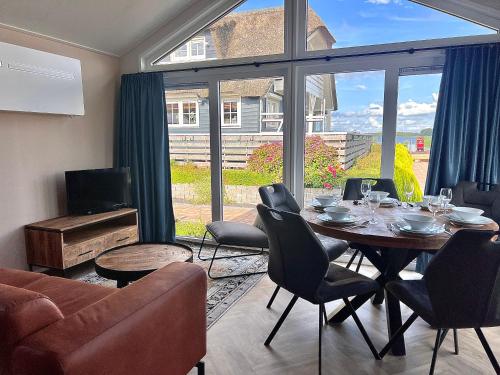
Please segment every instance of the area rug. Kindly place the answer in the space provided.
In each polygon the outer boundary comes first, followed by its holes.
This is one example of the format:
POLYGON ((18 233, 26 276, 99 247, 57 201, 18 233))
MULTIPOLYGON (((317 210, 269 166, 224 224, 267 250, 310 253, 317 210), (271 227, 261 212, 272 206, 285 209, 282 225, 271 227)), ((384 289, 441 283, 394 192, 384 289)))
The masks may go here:
MULTIPOLYGON (((207 330, 218 320, 243 296, 256 285, 259 280, 263 277, 263 273, 258 275, 245 276, 215 280, 208 278, 207 305, 207 330)), ((236 274, 260 271, 266 271, 267 267, 268 255, 263 255, 216 260, 212 268, 211 275, 230 274, 236 274)), ((91 270, 89 272, 77 278, 84 282, 111 287, 116 287, 116 282, 101 277, 91 270)), ((195 244, 185 243, 192 248, 194 255, 193 262, 208 271, 210 261, 200 261, 197 256, 199 245, 195 244)), ((217 251, 217 256, 244 254, 243 251, 222 247, 217 251)), ((213 253, 214 247, 210 245, 205 245, 201 255, 204 258, 210 257, 213 253)))

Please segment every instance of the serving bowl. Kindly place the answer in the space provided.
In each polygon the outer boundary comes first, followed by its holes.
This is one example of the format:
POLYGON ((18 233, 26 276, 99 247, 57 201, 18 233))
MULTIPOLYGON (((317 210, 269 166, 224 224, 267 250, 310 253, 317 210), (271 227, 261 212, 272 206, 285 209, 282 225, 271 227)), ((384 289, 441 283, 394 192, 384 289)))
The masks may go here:
POLYGON ((372 191, 369 193, 375 195, 375 194, 379 196, 379 198, 381 201, 388 197, 390 193, 382 191, 372 191))
POLYGON ((328 207, 324 210, 327 215, 333 220, 339 221, 341 220, 345 220, 350 214, 350 209, 346 207, 338 206, 334 206, 336 207, 328 207))
POLYGON ((404 214, 406 215, 402 215, 403 220, 410 225, 411 229, 416 230, 423 231, 428 229, 436 221, 433 217, 425 215, 417 214, 404 214))
POLYGON ((484 211, 480 209, 469 207, 453 207, 452 210, 453 215, 460 219, 464 221, 471 221, 480 216, 484 213, 484 211))

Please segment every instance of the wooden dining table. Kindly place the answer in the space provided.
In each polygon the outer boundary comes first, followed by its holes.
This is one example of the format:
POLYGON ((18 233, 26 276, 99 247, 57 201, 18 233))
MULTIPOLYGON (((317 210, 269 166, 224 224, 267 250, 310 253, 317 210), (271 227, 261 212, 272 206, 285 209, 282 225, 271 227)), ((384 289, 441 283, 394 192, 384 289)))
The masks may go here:
MULTIPOLYGON (((438 235, 430 236, 423 236, 403 233, 390 225, 402 221, 402 215, 408 213, 417 213, 432 216, 432 214, 417 207, 412 208, 392 207, 381 207, 376 210, 376 224, 365 224, 371 217, 371 212, 368 207, 361 204, 355 204, 355 201, 343 201, 340 205, 350 208, 352 214, 359 217, 359 221, 365 225, 354 224, 341 226, 323 222, 317 218, 320 213, 310 206, 302 209, 301 214, 315 232, 330 237, 349 241, 352 247, 359 249, 378 271, 373 277, 381 286, 379 292, 355 297, 351 303, 356 310, 370 298, 373 304, 381 304, 385 300, 388 334, 390 338, 402 324, 402 319, 399 301, 389 293, 385 291, 384 287, 387 282, 401 279, 399 273, 423 252, 435 253, 449 240, 453 233, 466 227, 452 224, 440 213, 436 216, 437 223, 445 224, 446 232, 438 235)), ((351 315, 347 307, 342 305, 328 316, 329 324, 339 324, 351 315)), ((402 336, 393 346, 392 351, 394 355, 401 356, 406 354, 404 337, 402 336)), ((498 230, 499 226, 494 222, 490 224, 472 227, 477 229, 488 230, 498 230)))

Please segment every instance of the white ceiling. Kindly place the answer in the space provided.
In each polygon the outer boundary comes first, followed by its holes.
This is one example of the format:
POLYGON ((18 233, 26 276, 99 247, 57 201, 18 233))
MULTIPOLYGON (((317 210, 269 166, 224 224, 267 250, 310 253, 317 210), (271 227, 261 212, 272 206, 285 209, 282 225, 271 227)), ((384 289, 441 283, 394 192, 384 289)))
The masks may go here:
MULTIPOLYGON (((188 10, 196 4, 204 8, 211 8, 216 3, 209 0, 0 0, 0 24, 62 40, 92 49, 119 56, 123 56, 128 51, 142 42, 150 35, 173 20, 179 25, 179 16, 192 17, 188 10)), ((495 27, 500 25, 500 0, 411 0, 457 14, 461 14, 466 18, 495 27)))
POLYGON ((0 23, 9 26, 52 37, 104 52, 120 56, 143 40, 150 34, 200 0, 0 0, 0 23))

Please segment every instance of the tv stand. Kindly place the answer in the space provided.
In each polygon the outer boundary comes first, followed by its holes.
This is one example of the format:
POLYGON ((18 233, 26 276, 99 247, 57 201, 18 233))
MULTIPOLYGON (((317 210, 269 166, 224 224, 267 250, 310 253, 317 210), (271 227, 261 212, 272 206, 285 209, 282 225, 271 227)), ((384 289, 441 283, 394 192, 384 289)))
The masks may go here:
POLYGON ((138 242, 138 222, 136 209, 125 208, 114 211, 90 215, 77 215, 65 216, 30 224, 25 227, 26 248, 28 265, 31 270, 33 266, 46 267, 63 271, 68 268, 92 259, 104 251, 117 247, 138 242))

